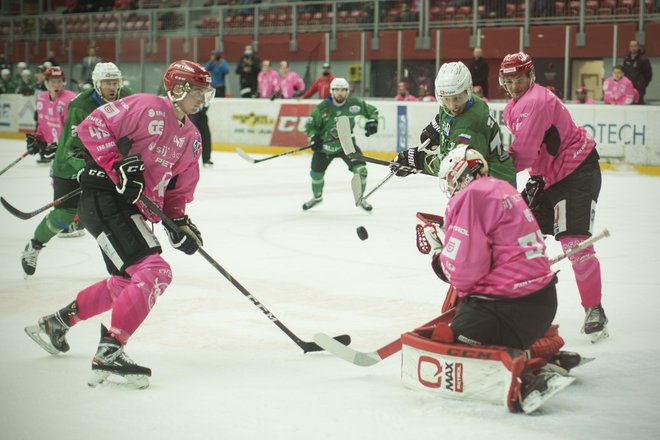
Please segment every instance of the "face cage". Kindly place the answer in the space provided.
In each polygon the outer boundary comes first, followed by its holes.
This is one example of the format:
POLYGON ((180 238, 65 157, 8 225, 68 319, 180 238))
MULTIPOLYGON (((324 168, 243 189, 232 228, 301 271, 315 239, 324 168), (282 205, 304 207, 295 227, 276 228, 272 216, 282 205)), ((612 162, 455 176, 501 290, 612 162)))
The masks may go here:
POLYGON ((101 82, 106 81, 118 80, 118 84, 117 87, 115 100, 120 99, 120 95, 121 89, 123 85, 123 77, 117 78, 107 78, 97 81, 99 82, 94 82, 94 88, 100 98, 106 102, 110 102, 103 94, 101 90, 101 82))
POLYGON ((446 177, 440 180, 440 185, 443 192, 450 198, 457 193, 464 189, 468 184, 474 180, 474 177, 470 171, 468 165, 468 160, 462 159, 455 164, 454 164, 447 174, 446 177))

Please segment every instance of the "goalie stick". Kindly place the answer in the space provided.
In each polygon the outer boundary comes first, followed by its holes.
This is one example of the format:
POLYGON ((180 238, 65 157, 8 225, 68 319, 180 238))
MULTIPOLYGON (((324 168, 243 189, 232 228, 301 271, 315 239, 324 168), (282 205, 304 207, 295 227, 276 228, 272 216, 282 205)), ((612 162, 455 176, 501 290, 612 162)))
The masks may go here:
MULTIPOLYGON (((279 328, 302 349, 304 353, 319 351, 324 349, 313 342, 309 342, 302 340, 290 330, 269 310, 230 274, 200 246, 197 252, 217 270, 233 285, 256 306, 279 328)), ((162 211, 154 202, 144 195, 141 195, 139 200, 143 203, 165 223, 170 228, 180 233, 183 231, 166 215, 162 211)), ((347 345, 352 341, 349 335, 344 334, 335 337, 333 340, 341 345, 347 345)))
POLYGON ((30 154, 30 153, 26 151, 20 156, 3 169, 0 171, 0 175, 4 174, 7 171, 19 162, 30 154))
POLYGON ((19 210, 10 204, 2 197, 0 197, 0 202, 6 210, 10 212, 13 215, 23 220, 27 220, 51 208, 59 205, 65 201, 80 194, 82 190, 79 188, 66 194, 44 206, 33 211, 29 212, 24 212, 19 210))
MULTIPOLYGON (((327 351, 344 360, 359 366, 372 366, 401 350, 402 346, 400 338, 395 340, 372 352, 362 352, 339 344, 327 335, 319 333, 314 336, 314 341, 321 347, 327 351)), ((606 229, 601 232, 582 242, 567 252, 550 259, 550 263, 554 264, 575 253, 589 246, 602 238, 609 237, 609 231, 606 229)), ((442 308, 442 315, 434 320, 421 327, 425 327, 440 321, 443 317, 448 316, 457 304, 457 297, 455 288, 451 285, 442 308)), ((418 213, 418 218, 423 221, 433 222, 437 223, 441 217, 437 216, 430 217, 428 214, 418 213)))
POLYGON ((240 157, 249 162, 254 164, 276 158, 297 153, 308 149, 312 148, 312 145, 309 145, 302 147, 282 153, 276 154, 265 158, 259 159, 255 159, 248 155, 245 151, 240 148, 236 148, 236 152, 240 157))

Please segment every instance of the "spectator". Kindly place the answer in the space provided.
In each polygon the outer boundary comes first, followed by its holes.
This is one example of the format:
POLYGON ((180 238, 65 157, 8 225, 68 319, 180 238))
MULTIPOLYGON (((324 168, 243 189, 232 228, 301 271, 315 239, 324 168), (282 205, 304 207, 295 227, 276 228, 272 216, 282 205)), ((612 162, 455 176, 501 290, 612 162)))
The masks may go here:
POLYGON ((59 66, 59 64, 56 59, 54 50, 49 50, 48 52, 48 56, 46 60, 46 61, 51 63, 51 67, 54 66, 59 66))
POLYGON ((488 99, 484 97, 483 89, 481 86, 477 85, 475 86, 473 86, 473 94, 481 98, 484 102, 488 102, 488 99))
POLYGON ((280 76, 276 71, 271 69, 271 64, 270 60, 264 60, 262 63, 262 69, 258 76, 258 82, 259 98, 272 98, 280 93, 279 83, 280 81, 280 76))
POLYGON ((408 88, 408 83, 406 82, 399 82, 398 85, 397 91, 397 95, 395 96, 395 100, 398 101, 417 101, 416 97, 409 93, 408 88))
POLYGON ((225 97, 226 88, 225 83, 225 78, 229 71, 229 65, 227 61, 222 58, 222 53, 219 51, 213 51, 211 54, 211 60, 205 65, 205 69, 211 74, 212 81, 211 85, 216 91, 216 97, 225 97))
POLYGON ((35 90, 36 88, 38 94, 43 91, 47 91, 46 85, 45 82, 45 77, 44 73, 47 67, 43 65, 39 65, 35 70, 35 90))
POLYGON ((16 86, 14 82, 11 77, 11 71, 7 68, 3 68, 0 72, 0 94, 9 93, 14 93, 16 86))
POLYGON ((4 69, 6 69, 10 70, 10 75, 11 73, 11 64, 8 62, 4 53, 0 53, 0 71, 4 69))
POLYGON ((258 58, 254 55, 252 45, 246 45, 243 56, 240 60, 236 70, 237 75, 239 75, 240 91, 240 96, 244 98, 253 98, 258 96, 258 75, 261 69, 261 64, 258 58))
POLYGON ((603 88, 603 98, 605 104, 618 105, 625 105, 636 104, 639 99, 639 95, 631 80, 624 75, 623 65, 615 65, 612 70, 612 75, 604 81, 603 88))
POLYGON ((488 83, 489 67, 487 62, 483 58, 483 53, 482 48, 476 47, 473 51, 473 61, 469 64, 469 69, 472 76, 474 86, 480 86, 483 91, 483 97, 488 98, 488 83))
POLYGON ((21 80, 21 75, 23 71, 27 69, 27 65, 25 62, 21 61, 16 64, 16 70, 14 73, 13 79, 16 84, 18 84, 21 80))
POLYGON ((330 95, 330 84, 335 77, 331 72, 329 63, 325 62, 322 66, 322 71, 321 76, 319 76, 311 87, 303 94, 301 98, 304 99, 311 97, 314 93, 318 93, 318 98, 323 99, 327 99, 330 95))
POLYGON ((644 98, 646 89, 652 78, 652 68, 648 58, 644 54, 644 49, 640 47, 636 40, 631 40, 629 44, 630 51, 624 60, 623 65, 623 71, 625 75, 632 83, 639 95, 638 104, 645 104, 644 98))
POLYGON ((595 101, 587 96, 587 89, 585 86, 581 86, 576 89, 577 97, 577 103, 582 104, 595 104, 595 101))
POLYGON ((88 56, 84 57, 82 61, 81 79, 80 84, 92 84, 92 73, 97 63, 103 62, 102 58, 98 57, 96 53, 96 47, 90 46, 88 49, 88 56))
POLYGON ((210 129, 208 123, 208 119, 207 112, 210 104, 205 103, 200 108, 198 112, 187 115, 190 120, 197 128, 201 135, 202 147, 202 153, 201 157, 204 166, 211 166, 214 164, 211 159, 212 141, 210 129))
POLYGON ((426 102, 437 102, 437 99, 433 95, 429 93, 429 88, 427 84, 423 83, 419 85, 418 90, 418 96, 417 100, 419 101, 426 102))
POLYGON ((24 69, 21 73, 20 81, 16 83, 15 93, 20 94, 24 96, 30 96, 34 95, 36 90, 35 83, 32 78, 31 73, 28 69, 24 69))
POLYGON ((289 70, 288 63, 287 61, 281 61, 279 66, 280 78, 279 86, 282 97, 286 99, 301 96, 305 89, 305 85, 302 79, 298 73, 289 70))

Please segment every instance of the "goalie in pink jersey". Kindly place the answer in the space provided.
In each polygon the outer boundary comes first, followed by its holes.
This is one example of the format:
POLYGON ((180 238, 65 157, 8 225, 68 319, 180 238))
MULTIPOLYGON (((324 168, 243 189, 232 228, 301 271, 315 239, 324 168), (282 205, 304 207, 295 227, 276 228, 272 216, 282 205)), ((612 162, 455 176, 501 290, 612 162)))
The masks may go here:
POLYGON ((533 215, 522 197, 510 183, 488 176, 488 163, 480 153, 467 145, 450 151, 441 163, 438 174, 442 188, 450 198, 441 230, 437 225, 427 224, 422 228, 425 246, 418 244, 420 251, 431 254, 433 271, 456 289, 459 300, 457 308, 451 310, 427 327, 418 328, 412 336, 404 338, 404 374, 410 383, 421 382, 425 387, 440 388, 439 393, 452 398, 506 402, 510 410, 531 412, 574 379, 567 375, 569 369, 579 364, 581 359, 577 353, 559 352, 564 342, 552 322, 557 311, 556 273, 551 270, 542 233, 533 215), (410 369, 427 362, 429 357, 437 359, 437 365, 460 363, 463 370, 459 379, 462 385, 460 392, 455 388, 431 384, 418 373, 408 374, 410 369), (497 361, 502 373, 489 374, 486 361, 497 361), (413 362, 408 360, 412 352, 413 362))
POLYGON ((130 385, 140 388, 147 387, 151 370, 132 361, 123 350, 125 345, 149 313, 172 280, 171 268, 161 255, 161 246, 147 221, 158 222, 158 218, 141 203, 140 197, 144 195, 158 205, 182 230, 176 231, 165 227, 172 245, 187 254, 195 253, 201 244, 201 234, 186 214, 186 205, 192 201, 199 176, 199 158, 202 146, 200 134, 187 116, 198 111, 215 96, 209 73, 198 64, 186 60, 172 63, 163 76, 167 97, 144 94, 137 94, 104 104, 92 112, 76 129, 88 155, 87 163, 80 176, 82 192, 79 208, 80 218, 86 229, 95 237, 103 255, 110 277, 83 289, 72 303, 55 313, 41 318, 36 326, 26 327, 26 332, 40 345, 52 354, 68 351, 69 347, 65 337, 70 327, 78 322, 112 309, 110 329, 102 325, 100 342, 92 363, 93 376, 88 385, 94 386, 105 381, 111 375, 123 376, 130 385))
POLYGON ((65 89, 66 79, 63 71, 58 65, 47 69, 44 73, 44 83, 47 90, 39 94, 37 101, 37 127, 34 134, 27 134, 27 151, 31 154, 40 154, 39 163, 49 163, 55 155, 60 135, 66 118, 68 106, 71 100, 76 97, 76 93, 65 89))
MULTIPOLYGON (((599 157, 594 139, 588 135, 584 127, 578 127, 561 101, 544 87, 535 84, 534 66, 531 57, 523 52, 508 55, 503 59, 499 72, 500 84, 512 98, 504 108, 503 119, 514 137, 508 151, 518 172, 529 169, 531 177, 522 193, 535 216, 544 234, 554 236, 566 251, 592 235, 596 205, 601 187, 601 173, 599 165, 599 157)), ((608 336, 607 319, 601 303, 602 292, 600 266, 593 245, 568 257, 572 265, 585 314, 582 330, 594 343, 608 336)))

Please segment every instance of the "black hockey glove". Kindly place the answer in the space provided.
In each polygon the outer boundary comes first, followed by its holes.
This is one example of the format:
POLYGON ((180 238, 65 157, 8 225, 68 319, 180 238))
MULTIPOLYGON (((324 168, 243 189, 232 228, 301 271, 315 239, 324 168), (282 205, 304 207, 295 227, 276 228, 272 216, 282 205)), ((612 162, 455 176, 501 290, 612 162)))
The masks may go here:
POLYGON ((368 120, 365 125, 365 136, 368 137, 372 135, 377 133, 378 129, 378 122, 375 120, 368 120))
POLYGON ((139 155, 132 155, 124 158, 113 165, 119 176, 119 181, 116 186, 116 190, 126 198, 131 203, 136 203, 143 191, 145 182, 143 174, 144 172, 144 164, 139 155))
POLYGON ((532 176, 528 180, 524 189, 521 193, 523 198, 532 212, 535 212, 540 206, 545 183, 541 176, 532 176))
POLYGON ((315 134, 311 139, 311 147, 313 151, 321 151, 323 148, 323 142, 322 138, 319 134, 315 134))
POLYGON ((26 148, 29 155, 34 155, 40 152, 46 146, 46 142, 40 138, 30 133, 26 135, 26 148))
POLYGON ((420 141, 422 144, 428 139, 430 139, 429 143, 427 148, 432 149, 432 150, 438 147, 440 143, 440 126, 439 115, 436 115, 435 119, 429 124, 424 128, 420 135, 420 141))
POLYGON ((201 234, 197 227, 192 223, 187 215, 181 217, 173 218, 172 221, 178 226, 178 230, 172 229, 166 222, 164 225, 170 241, 173 247, 189 255, 195 253, 203 244, 201 234))
POLYGON ((43 158, 49 160, 55 157, 58 145, 57 143, 53 143, 46 145, 44 142, 44 146, 41 150, 40 153, 43 158))
MULTIPOLYGON (((416 147, 401 151, 394 160, 395 163, 420 170, 423 170, 423 164, 424 154, 416 147)), ((391 165, 390 168, 397 176, 402 177, 408 176, 412 171, 404 169, 395 165, 391 165)))

